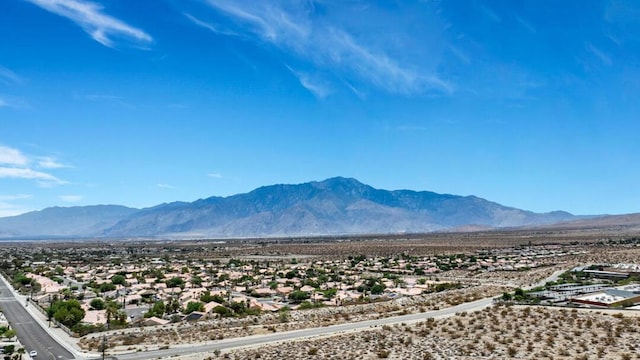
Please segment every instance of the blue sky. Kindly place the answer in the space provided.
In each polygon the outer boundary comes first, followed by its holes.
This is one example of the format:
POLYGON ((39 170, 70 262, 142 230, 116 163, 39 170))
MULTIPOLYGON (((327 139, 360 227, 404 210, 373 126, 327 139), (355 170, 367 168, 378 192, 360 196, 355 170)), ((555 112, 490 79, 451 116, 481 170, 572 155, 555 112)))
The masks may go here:
POLYGON ((5 0, 0 6, 0 217, 53 206, 112 204, 145 207, 165 202, 231 195, 274 183, 298 183, 338 176, 352 177, 378 188, 423 190, 483 197, 503 204, 540 212, 561 209, 580 214, 640 212, 640 140, 640 3, 633 1, 368 1, 95 0, 5 0))

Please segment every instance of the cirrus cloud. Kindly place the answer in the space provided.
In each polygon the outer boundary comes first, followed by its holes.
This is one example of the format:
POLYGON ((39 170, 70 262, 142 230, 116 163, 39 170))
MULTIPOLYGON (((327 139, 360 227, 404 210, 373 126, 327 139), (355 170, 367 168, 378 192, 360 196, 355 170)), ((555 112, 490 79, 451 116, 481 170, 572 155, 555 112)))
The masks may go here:
MULTIPOLYGON (((415 24, 406 24, 406 17, 394 16, 381 7, 349 3, 323 4, 317 5, 311 2, 265 2, 218 0, 207 0, 206 4, 214 11, 210 16, 217 19, 214 24, 202 18, 206 13, 201 13, 199 19, 187 14, 187 18, 197 25, 207 29, 218 35, 227 35, 275 46, 292 62, 299 62, 322 70, 327 74, 352 83, 356 82, 369 85, 390 93, 410 95, 433 92, 450 94, 454 89, 453 85, 438 73, 439 41, 435 36, 424 36, 420 43, 416 43, 415 29, 424 25, 429 28, 421 30, 427 35, 438 27, 436 12, 426 8, 421 9, 428 14, 415 24), (373 29, 370 23, 357 19, 371 17, 381 21, 372 21, 383 28, 373 29)), ((303 73, 292 71, 302 86, 321 99, 329 93, 327 85, 319 83, 303 73)), ((413 13, 416 9, 408 7, 400 9, 403 13, 413 13)))
POLYGON ((23 79, 14 72, 11 70, 7 68, 0 65, 0 83, 3 83, 8 85, 11 84, 19 84, 23 82, 23 79))
POLYGON ((96 41, 107 47, 114 47, 114 38, 124 39, 139 44, 147 44, 153 41, 152 37, 144 31, 129 25, 118 19, 104 13, 102 5, 84 0, 26 0, 48 11, 71 20, 78 25, 96 41))

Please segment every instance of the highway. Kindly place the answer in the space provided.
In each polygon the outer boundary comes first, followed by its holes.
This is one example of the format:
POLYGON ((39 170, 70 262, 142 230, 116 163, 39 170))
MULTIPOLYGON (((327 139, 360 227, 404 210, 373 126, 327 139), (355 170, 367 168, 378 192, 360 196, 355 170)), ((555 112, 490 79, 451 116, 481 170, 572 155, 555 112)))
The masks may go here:
POLYGON ((37 359, 52 360, 74 359, 75 357, 55 340, 50 335, 26 310, 24 301, 18 301, 6 282, 4 278, 0 277, 0 305, 7 320, 15 331, 20 342, 25 348, 27 355, 30 351, 36 350, 38 354, 37 359))
POLYGON ((431 318, 439 318, 453 315, 460 312, 479 310, 491 305, 493 300, 491 297, 440 310, 422 313, 397 316, 387 318, 335 325, 323 327, 305 329, 269 334, 227 339, 200 345, 191 344, 167 349, 118 355, 117 358, 121 360, 140 360, 191 354, 212 352, 216 350, 227 350, 241 347, 262 345, 270 343, 333 335, 340 333, 369 329, 391 324, 416 322, 431 318))

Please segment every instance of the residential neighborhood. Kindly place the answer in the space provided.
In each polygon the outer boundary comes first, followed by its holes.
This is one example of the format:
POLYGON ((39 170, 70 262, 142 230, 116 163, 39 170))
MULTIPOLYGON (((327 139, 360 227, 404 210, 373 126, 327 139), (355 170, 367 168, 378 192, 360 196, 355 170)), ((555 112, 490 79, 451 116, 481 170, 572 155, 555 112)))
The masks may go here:
MULTIPOLYGON (((35 245, 27 248, 0 247, 4 260, 0 264, 3 273, 26 298, 25 306, 37 310, 50 326, 60 329, 76 340, 79 349, 96 352, 105 346, 113 351, 140 350, 170 346, 176 343, 238 337, 307 328, 319 325, 339 324, 436 310, 489 297, 497 301, 582 308, 636 308, 640 303, 640 288, 637 282, 639 266, 633 262, 593 263, 594 250, 578 244, 531 244, 497 247, 480 246, 465 253, 435 250, 430 253, 402 251, 394 255, 383 255, 377 250, 343 255, 304 253, 305 245, 295 245, 287 252, 278 251, 270 255, 255 255, 255 244, 188 243, 183 242, 170 244, 142 243, 132 247, 121 244, 88 243, 47 247, 35 245), (169 337, 161 334, 177 326, 182 329, 169 337), (555 273, 553 280, 539 283, 555 273), (101 333, 109 337, 104 346, 101 333)), ((338 243, 337 246, 352 247, 353 243, 338 243)))

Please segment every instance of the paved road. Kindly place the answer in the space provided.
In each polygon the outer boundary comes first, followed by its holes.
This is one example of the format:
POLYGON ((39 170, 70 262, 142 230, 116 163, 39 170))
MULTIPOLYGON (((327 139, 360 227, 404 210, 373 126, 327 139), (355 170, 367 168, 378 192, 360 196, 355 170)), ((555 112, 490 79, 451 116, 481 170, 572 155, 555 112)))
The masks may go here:
MULTIPOLYGON (((225 350, 248 346, 255 346, 284 341, 297 340, 312 337, 327 336, 345 332, 374 328, 392 324, 413 322, 433 318, 450 316, 459 312, 480 310, 491 305, 493 300, 491 297, 440 310, 416 314, 411 314, 380 319, 284 332, 238 338, 227 339, 199 345, 187 344, 168 349, 124 354, 118 355, 117 359, 126 360, 142 360, 191 354, 212 352, 218 349, 225 350)), ((18 302, 0 276, 0 305, 5 311, 5 315, 17 332, 20 340, 28 351, 35 350, 39 352, 39 358, 51 360, 64 359, 74 359, 73 355, 56 342, 31 316, 24 308, 24 304, 18 302)), ((558 271, 539 283, 555 280, 563 271, 558 271)))
MULTIPOLYGON (((338 333, 360 330, 398 323, 407 323, 424 320, 428 318, 436 318, 450 316, 459 312, 479 310, 492 305, 493 297, 475 301, 440 310, 416 314, 411 314, 380 319, 315 328, 305 329, 271 334, 221 340, 202 345, 186 345, 168 349, 117 355, 119 360, 140 360, 191 354, 212 352, 216 350, 226 350, 248 346, 254 346, 277 342, 302 339, 312 337, 334 335, 338 333)), ((558 270, 545 279, 530 287, 543 285, 549 281, 555 281, 565 270, 558 270)))
POLYGON ((547 282, 554 282, 558 280, 560 276, 561 275, 567 271, 568 270, 558 270, 552 274, 548 277, 536 283, 529 287, 525 288, 525 290, 528 289, 532 289, 538 287, 544 286, 547 282))
POLYGON ((247 346, 255 346, 270 343, 314 337, 332 335, 339 333, 372 328, 391 324, 415 322, 431 318, 450 316, 458 312, 477 310, 491 305, 493 299, 487 298, 441 310, 415 314, 411 314, 380 319, 315 328, 297 330, 270 334, 228 339, 212 342, 210 344, 182 346, 168 349, 118 355, 118 359, 125 360, 139 360, 190 354, 212 352, 217 349, 224 350, 247 346))
POLYGON ((28 352, 35 350, 39 353, 37 359, 49 360, 74 359, 75 357, 68 351, 54 340, 32 317, 26 310, 24 302, 17 300, 14 295, 8 287, 3 278, 0 277, 0 305, 5 316, 14 330, 17 332, 18 339, 28 352))

